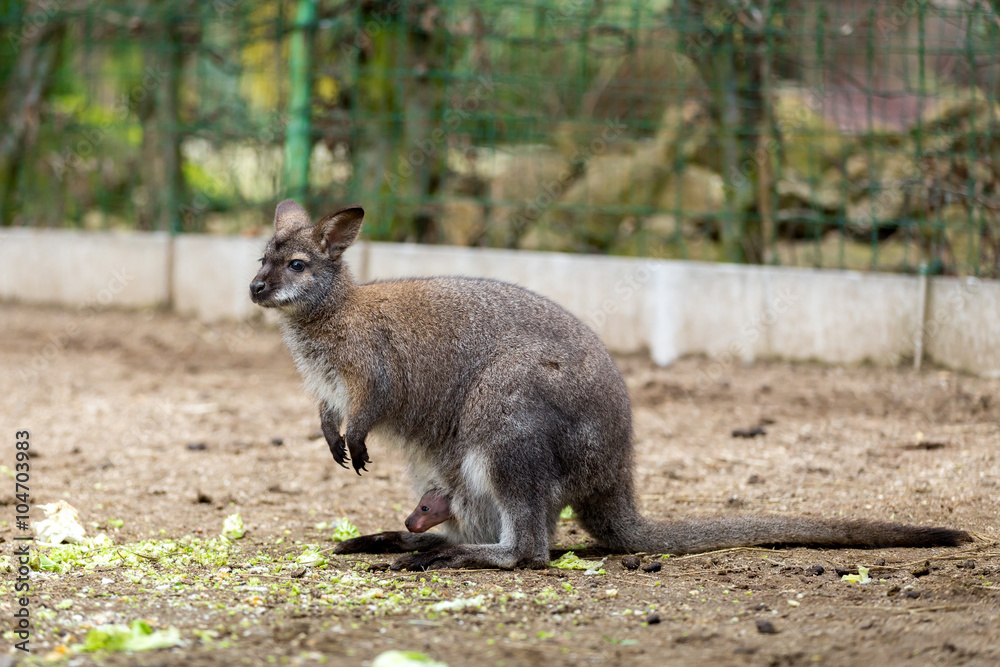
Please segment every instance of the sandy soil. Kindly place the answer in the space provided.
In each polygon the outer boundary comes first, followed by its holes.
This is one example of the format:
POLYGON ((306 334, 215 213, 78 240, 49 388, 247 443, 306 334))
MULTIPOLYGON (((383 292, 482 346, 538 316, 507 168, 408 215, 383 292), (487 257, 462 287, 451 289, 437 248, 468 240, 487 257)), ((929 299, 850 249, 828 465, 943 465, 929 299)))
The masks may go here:
MULTIPOLYGON (((207 665, 212 664, 365 664, 389 649, 418 650, 449 664, 797 665, 801 664, 1000 665, 1000 444, 1000 383, 933 369, 836 368, 778 363, 724 367, 694 358, 662 370, 637 357, 619 359, 634 397, 638 449, 637 486, 645 513, 666 517, 747 512, 864 517, 960 527, 980 537, 971 549, 741 550, 684 558, 641 557, 662 564, 660 572, 626 571, 618 554, 607 557, 605 575, 587 576, 581 571, 446 571, 423 574, 365 571, 385 556, 330 556, 326 569, 275 563, 313 543, 328 551, 330 531, 315 524, 347 517, 364 532, 399 528, 415 502, 396 454, 372 442, 370 472, 362 477, 336 466, 318 432, 319 420, 277 332, 254 324, 209 326, 163 314, 109 312, 90 318, 70 311, 0 304, 3 457, 0 463, 13 469, 15 430, 30 429, 33 452, 31 486, 34 504, 64 499, 78 509, 90 534, 106 532, 125 549, 137 540, 217 536, 225 516, 239 511, 249 531, 225 557, 227 564, 193 565, 178 573, 165 557, 139 578, 124 564, 33 575, 33 660, 57 659, 69 664, 207 665), (82 641, 91 626, 136 620, 179 629, 185 646, 145 653, 88 655, 62 649, 82 641), (433 603, 482 596, 481 607, 462 613, 433 612, 433 603), (843 582, 834 569, 869 566, 875 580, 867 586, 843 582), (763 424, 766 436, 734 438, 731 431, 763 424)), ((14 481, 0 475, 4 554, 13 552, 14 481)), ((8 619, 14 608, 13 575, 5 573, 0 615, 8 619)), ((566 547, 587 541, 583 532, 567 521, 558 536, 566 547)))

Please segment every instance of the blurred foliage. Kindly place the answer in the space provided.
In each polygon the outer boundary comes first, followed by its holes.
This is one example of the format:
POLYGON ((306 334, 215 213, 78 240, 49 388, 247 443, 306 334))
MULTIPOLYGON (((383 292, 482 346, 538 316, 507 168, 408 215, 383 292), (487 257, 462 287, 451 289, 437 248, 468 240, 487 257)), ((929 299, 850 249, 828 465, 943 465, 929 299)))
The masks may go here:
POLYGON ((263 234, 275 203, 286 195, 285 145, 289 127, 308 127, 308 172, 308 204, 316 214, 353 200, 368 210, 367 236, 376 239, 848 268, 995 275, 1000 267, 1000 144, 996 103, 1000 88, 1000 17, 996 2, 763 0, 288 0, 29 0, 0 2, 0 224, 263 234), (308 90, 293 81, 290 43, 296 33, 307 41, 312 66, 308 90), (315 4, 315 19, 298 26, 297 11, 306 2, 315 4), (311 96, 302 113, 289 107, 296 91, 311 96))

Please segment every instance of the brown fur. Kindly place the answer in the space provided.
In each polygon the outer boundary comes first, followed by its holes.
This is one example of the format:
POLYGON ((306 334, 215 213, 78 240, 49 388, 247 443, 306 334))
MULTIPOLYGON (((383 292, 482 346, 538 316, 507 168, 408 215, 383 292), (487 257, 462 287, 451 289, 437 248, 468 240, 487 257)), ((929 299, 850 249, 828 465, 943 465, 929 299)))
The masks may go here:
POLYGON ((550 540, 562 508, 571 504, 582 525, 602 544, 614 550, 677 554, 748 545, 777 543, 831 546, 915 546, 954 545, 972 539, 963 531, 871 522, 754 515, 662 522, 640 516, 634 500, 631 408, 625 383, 611 356, 594 333, 560 306, 530 291, 498 281, 447 277, 356 284, 340 257, 361 231, 362 208, 346 207, 310 226, 306 212, 292 200, 279 203, 275 218, 276 233, 264 252, 263 264, 251 286, 251 298, 260 305, 281 310, 285 339, 309 390, 320 400, 321 425, 334 459, 343 466, 349 457, 358 475, 370 462, 365 439, 373 432, 402 450, 416 489, 438 489, 448 497, 454 521, 444 522, 445 533, 387 532, 341 542, 338 552, 421 551, 399 557, 394 568, 547 566, 550 540))

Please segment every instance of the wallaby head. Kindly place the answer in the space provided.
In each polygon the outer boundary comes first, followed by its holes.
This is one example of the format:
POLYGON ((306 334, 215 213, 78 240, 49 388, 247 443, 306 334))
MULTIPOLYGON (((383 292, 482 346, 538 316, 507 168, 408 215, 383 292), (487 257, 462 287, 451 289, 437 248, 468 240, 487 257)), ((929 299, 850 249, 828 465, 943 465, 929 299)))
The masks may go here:
POLYGON ((260 306, 278 308, 291 314, 310 311, 328 299, 342 296, 353 284, 342 262, 342 255, 355 241, 360 233, 364 212, 360 206, 348 206, 326 216, 314 225, 303 207, 290 199, 278 204, 275 214, 275 235, 268 243, 261 259, 262 265, 250 285, 250 299, 260 306))
POLYGON ((423 494, 416 508, 404 522, 409 531, 415 533, 422 533, 433 527, 453 518, 450 506, 450 500, 444 492, 435 489, 423 494))

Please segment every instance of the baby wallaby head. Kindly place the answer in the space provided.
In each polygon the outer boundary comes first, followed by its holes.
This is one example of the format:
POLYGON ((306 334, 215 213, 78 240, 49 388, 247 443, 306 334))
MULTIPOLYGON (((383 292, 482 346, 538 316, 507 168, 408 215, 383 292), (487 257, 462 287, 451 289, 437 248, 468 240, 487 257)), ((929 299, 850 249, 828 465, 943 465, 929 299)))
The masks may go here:
POLYGON ((275 234, 268 243, 261 259, 262 266, 250 285, 250 297, 253 302, 264 307, 273 307, 289 312, 300 312, 318 306, 330 296, 337 297, 340 290, 350 288, 350 280, 343 269, 342 256, 345 250, 354 243, 360 233, 364 212, 360 206, 350 206, 331 213, 313 225, 304 208, 292 200, 285 200, 278 204, 275 214, 275 234))
POLYGON ((417 507, 405 521, 405 525, 410 532, 419 533, 424 532, 432 527, 452 518, 450 507, 450 501, 447 495, 442 491, 435 489, 424 494, 421 498, 417 507))

